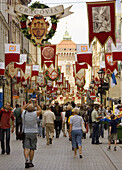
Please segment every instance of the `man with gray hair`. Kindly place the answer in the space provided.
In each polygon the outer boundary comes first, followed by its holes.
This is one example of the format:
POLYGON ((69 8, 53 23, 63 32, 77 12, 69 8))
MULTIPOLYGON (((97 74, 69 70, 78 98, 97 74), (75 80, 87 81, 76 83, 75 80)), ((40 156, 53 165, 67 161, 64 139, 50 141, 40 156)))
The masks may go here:
POLYGON ((46 126, 46 133, 47 145, 52 144, 52 142, 54 134, 54 126, 55 114, 51 111, 51 107, 49 106, 47 106, 47 110, 44 114, 43 119, 43 127, 46 126))
POLYGON ((39 105, 37 104, 37 100, 35 100, 33 106, 32 100, 30 100, 27 104, 23 106, 21 110, 22 114, 23 132, 24 130, 25 136, 25 140, 24 138, 23 144, 25 160, 26 161, 25 164, 25 168, 34 167, 33 163, 32 162, 34 155, 34 150, 36 150, 37 136, 38 131, 37 128, 37 118, 41 113, 41 109, 39 105), (37 111, 35 111, 34 107, 34 105, 35 105, 37 109, 37 111), (30 162, 28 162, 28 158, 30 158, 30 162))

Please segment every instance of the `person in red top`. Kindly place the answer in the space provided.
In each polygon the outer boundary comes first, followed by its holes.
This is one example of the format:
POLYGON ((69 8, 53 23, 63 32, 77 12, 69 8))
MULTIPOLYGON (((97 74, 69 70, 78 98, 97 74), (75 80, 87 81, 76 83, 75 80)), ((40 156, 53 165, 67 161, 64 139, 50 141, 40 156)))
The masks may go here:
POLYGON ((1 135, 1 150, 2 150, 1 154, 5 154, 5 150, 4 137, 6 133, 6 152, 8 156, 10 153, 10 117, 12 120, 12 126, 13 124, 12 131, 13 134, 14 130, 14 117, 12 112, 11 109, 10 103, 6 103, 5 109, 1 109, 0 112, 1 122, 0 120, 1 135))

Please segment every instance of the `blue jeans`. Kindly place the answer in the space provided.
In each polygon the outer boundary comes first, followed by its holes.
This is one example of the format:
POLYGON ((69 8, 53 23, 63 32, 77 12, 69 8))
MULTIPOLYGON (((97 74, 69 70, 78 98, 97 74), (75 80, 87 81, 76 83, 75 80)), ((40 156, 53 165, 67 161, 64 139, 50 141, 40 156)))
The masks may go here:
POLYGON ((92 137, 92 143, 99 143, 99 123, 92 123, 93 130, 92 137))
POLYGON ((5 133, 6 135, 6 153, 10 153, 10 128, 6 128, 8 129, 1 129, 1 146, 2 152, 5 152, 5 144, 4 141, 5 143, 4 139, 5 133))
POLYGON ((45 128, 42 127, 42 120, 41 120, 39 125, 38 126, 38 131, 39 135, 43 137, 44 139, 45 135, 45 128))
POLYGON ((104 137, 104 124, 100 124, 99 127, 99 136, 104 137))
POLYGON ((81 129, 79 130, 72 130, 72 146, 73 148, 77 148, 76 142, 78 145, 78 146, 82 146, 82 130, 81 129))

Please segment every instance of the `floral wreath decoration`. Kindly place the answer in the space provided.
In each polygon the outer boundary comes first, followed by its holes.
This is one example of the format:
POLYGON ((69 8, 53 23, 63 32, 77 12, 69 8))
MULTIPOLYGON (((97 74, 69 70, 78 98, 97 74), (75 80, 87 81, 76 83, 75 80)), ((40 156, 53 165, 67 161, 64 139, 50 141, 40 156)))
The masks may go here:
POLYGON ((58 69, 58 76, 54 79, 52 80, 49 76, 49 72, 47 71, 45 71, 46 79, 52 81, 56 81, 60 78, 61 72, 59 68, 58 69))
MULTIPOLYGON (((36 42, 33 38, 32 40, 31 37, 33 35, 29 34, 28 30, 29 32, 29 28, 27 28, 26 22, 28 19, 28 15, 21 14, 23 15, 20 17, 21 27, 21 31, 27 39, 28 39, 36 46, 37 46, 36 42)), ((57 25, 58 20, 55 15, 54 16, 50 16, 51 20, 52 27, 51 28, 48 34, 46 34, 46 38, 42 40, 42 44, 44 44, 44 42, 46 42, 53 37, 56 31, 57 25)), ((43 4, 40 3, 40 2, 36 2, 34 3, 30 6, 29 7, 33 10, 36 8, 44 9, 45 8, 49 8, 47 5, 43 4)), ((41 43, 40 46, 42 46, 41 43)))

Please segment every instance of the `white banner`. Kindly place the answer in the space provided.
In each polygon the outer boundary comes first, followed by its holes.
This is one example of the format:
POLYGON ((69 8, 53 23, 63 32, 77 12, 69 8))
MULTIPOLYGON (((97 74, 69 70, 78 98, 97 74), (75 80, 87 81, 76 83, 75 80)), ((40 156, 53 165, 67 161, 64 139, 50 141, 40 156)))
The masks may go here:
POLYGON ((112 50, 112 52, 122 52, 122 43, 117 43, 115 48, 114 44, 111 44, 112 50))
POLYGON ((37 9, 39 8, 32 9, 26 6, 17 4, 14 6, 8 5, 8 10, 6 10, 8 13, 14 16, 17 16, 17 14, 20 15, 24 14, 25 15, 32 16, 39 15, 43 15, 44 17, 48 17, 56 15, 56 17, 60 19, 61 18, 63 18, 73 13, 74 12, 71 12, 69 11, 72 6, 67 7, 69 8, 64 9, 63 5, 61 5, 49 8, 41 9, 37 9))
POLYGON ((92 45, 90 48, 88 44, 77 44, 77 54, 88 54, 88 53, 92 54, 92 45))
POLYGON ((20 62, 21 64, 27 61, 27 54, 20 54, 20 62))
POLYGON ((5 53, 13 53, 20 54, 20 44, 5 44, 5 53))
POLYGON ((39 71, 39 65, 33 65, 32 67, 32 71, 39 71))
POLYGON ((0 62, 0 69, 5 69, 5 63, 4 62, 0 62))

